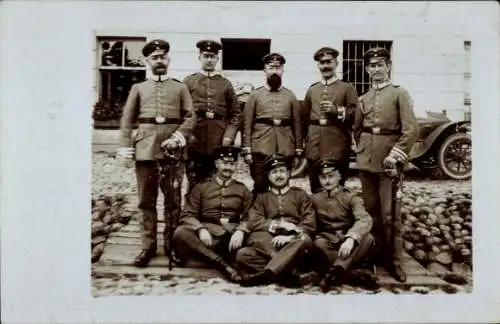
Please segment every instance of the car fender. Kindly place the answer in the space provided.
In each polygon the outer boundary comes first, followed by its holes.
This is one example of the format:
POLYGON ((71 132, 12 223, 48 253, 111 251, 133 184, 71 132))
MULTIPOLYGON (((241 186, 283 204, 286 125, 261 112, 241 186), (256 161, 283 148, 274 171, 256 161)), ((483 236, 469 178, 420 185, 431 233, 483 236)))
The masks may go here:
POLYGON ((449 122, 441 125, 431 132, 427 138, 417 146, 415 146, 410 155, 410 160, 416 159, 422 156, 428 152, 432 147, 435 142, 440 138, 443 133, 447 133, 451 131, 452 133, 461 132, 466 132, 467 130, 466 125, 470 123, 466 121, 459 121, 457 122, 453 121, 449 122))

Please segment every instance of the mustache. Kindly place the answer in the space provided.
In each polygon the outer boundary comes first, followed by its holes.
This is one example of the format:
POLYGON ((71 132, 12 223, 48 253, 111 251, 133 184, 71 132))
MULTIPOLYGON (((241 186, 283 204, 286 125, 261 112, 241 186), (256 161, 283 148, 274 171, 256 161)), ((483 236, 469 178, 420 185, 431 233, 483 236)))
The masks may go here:
POLYGON ((333 71, 333 69, 329 67, 324 67, 326 68, 321 68, 320 71, 323 72, 328 72, 333 71))
POLYGON ((279 182, 287 180, 285 178, 281 177, 277 178, 276 177, 275 181, 279 182))
POLYGON ((155 69, 160 68, 166 68, 166 65, 162 63, 159 63, 155 65, 154 68, 157 68, 155 69))

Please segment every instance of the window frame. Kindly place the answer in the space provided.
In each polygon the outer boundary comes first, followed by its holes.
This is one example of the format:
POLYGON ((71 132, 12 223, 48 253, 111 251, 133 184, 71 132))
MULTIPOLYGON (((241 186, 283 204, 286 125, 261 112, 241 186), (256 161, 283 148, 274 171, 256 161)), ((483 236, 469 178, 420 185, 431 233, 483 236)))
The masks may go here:
MULTIPOLYGON (((222 37, 220 40, 222 45, 221 66, 222 70, 227 71, 262 71, 264 67, 263 61, 260 65, 259 63, 259 68, 233 68, 234 66, 227 67, 227 63, 225 64, 225 59, 229 56, 225 52, 227 49, 228 43, 246 43, 246 45, 253 43, 259 43, 259 46, 267 47, 263 52, 263 53, 258 59, 261 62, 263 57, 271 52, 271 48, 272 38, 242 38, 226 37, 222 37)), ((255 60, 251 63, 255 63, 257 60, 257 56, 255 56, 255 60)))
POLYGON ((342 45, 342 80, 351 84, 355 87, 359 96, 369 90, 370 84, 370 80, 366 71, 366 67, 364 62, 363 55, 368 49, 376 47, 382 47, 388 49, 391 54, 394 46, 394 41, 390 40, 358 39, 344 39, 342 45), (358 65, 360 65, 363 74, 361 76, 357 76, 358 65), (350 55, 351 49, 352 48, 354 52, 353 56, 350 55), (353 74, 352 80, 349 76, 353 74))

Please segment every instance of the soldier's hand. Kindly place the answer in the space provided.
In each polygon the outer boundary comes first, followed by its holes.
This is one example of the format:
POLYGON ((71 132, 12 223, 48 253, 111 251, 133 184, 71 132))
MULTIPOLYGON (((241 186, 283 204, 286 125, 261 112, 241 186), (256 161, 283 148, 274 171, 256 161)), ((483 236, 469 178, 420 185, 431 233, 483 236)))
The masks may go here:
POLYGON ((119 157, 128 158, 133 158, 135 151, 136 150, 132 147, 123 147, 117 149, 117 154, 119 157))
POLYGON ((229 245, 229 251, 232 251, 237 249, 241 247, 243 242, 244 236, 244 232, 240 230, 236 230, 231 237, 229 245))
POLYGON ((288 221, 282 221, 280 225, 281 228, 287 231, 293 231, 297 230, 297 228, 296 224, 294 224, 288 221))
POLYGON ((223 138, 222 142, 222 146, 231 146, 232 140, 229 138, 225 138, 227 137, 223 138))
POLYGON ((168 139, 164 141, 163 141, 160 146, 164 149, 169 150, 173 150, 177 148, 178 148, 178 142, 173 139, 168 139))
POLYGON ((213 242, 212 239, 211 233, 207 231, 209 230, 203 228, 203 229, 200 230, 198 234, 199 238, 206 246, 211 247, 213 242))
POLYGON ((279 235, 275 237, 274 237, 271 242, 274 247, 277 248, 278 248, 288 243, 293 239, 293 235, 279 235))
POLYGON ((393 169, 395 168, 398 161, 393 156, 389 155, 390 156, 385 157, 383 161, 383 166, 388 169, 393 169))
POLYGON ((348 237, 341 245, 339 249, 339 256, 343 259, 344 259, 348 258, 351 254, 354 247, 354 243, 355 243, 354 239, 350 237, 348 237))
POLYGON ((251 153, 247 153, 249 154, 245 154, 244 159, 247 164, 251 164, 253 161, 251 153))

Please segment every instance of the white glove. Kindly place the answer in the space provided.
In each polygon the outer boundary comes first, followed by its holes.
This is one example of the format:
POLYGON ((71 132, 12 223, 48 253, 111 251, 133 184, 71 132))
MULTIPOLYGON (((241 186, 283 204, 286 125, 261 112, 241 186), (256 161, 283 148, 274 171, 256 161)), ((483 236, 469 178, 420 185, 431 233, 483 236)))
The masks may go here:
POLYGON ((128 158, 133 158, 135 151, 136 150, 132 147, 123 147, 117 149, 117 155, 121 157, 128 158))

